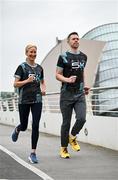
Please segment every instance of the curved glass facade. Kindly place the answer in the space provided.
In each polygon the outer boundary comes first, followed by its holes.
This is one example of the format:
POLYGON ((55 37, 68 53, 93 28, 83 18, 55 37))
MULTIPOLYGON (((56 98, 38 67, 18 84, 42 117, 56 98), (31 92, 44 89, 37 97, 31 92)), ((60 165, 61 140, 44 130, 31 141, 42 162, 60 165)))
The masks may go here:
MULTIPOLYGON (((111 23, 109 24, 105 24, 97 27, 91 30, 85 34, 82 38, 84 39, 95 40, 106 41, 106 44, 104 48, 102 53, 100 62, 98 68, 98 70, 95 83, 94 86, 97 87, 114 86, 118 85, 118 23, 111 23)), ((114 108, 113 106, 112 109, 109 108, 111 107, 106 106, 106 111, 108 110, 113 110, 118 109, 118 89, 114 90, 111 89, 103 92, 99 94, 99 103, 110 104, 114 104, 114 108), (102 102, 101 99, 108 99, 109 97, 110 95, 111 101, 110 99, 111 103, 103 100, 102 102)), ((104 111, 105 113, 105 110, 104 111)))

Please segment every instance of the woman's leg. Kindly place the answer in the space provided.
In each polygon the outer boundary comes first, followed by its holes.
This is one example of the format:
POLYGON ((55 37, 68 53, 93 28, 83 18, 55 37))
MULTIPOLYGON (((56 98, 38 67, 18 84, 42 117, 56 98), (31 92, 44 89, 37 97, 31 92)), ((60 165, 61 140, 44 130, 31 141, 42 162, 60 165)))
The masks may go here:
POLYGON ((32 119, 32 131, 31 140, 32 152, 34 152, 35 153, 37 145, 39 134, 39 123, 41 115, 42 109, 42 103, 35 103, 31 105, 32 119))
POLYGON ((12 141, 15 142, 17 141, 18 137, 20 131, 25 131, 27 128, 28 122, 28 118, 30 110, 30 105, 28 104, 19 104, 18 106, 19 110, 20 124, 16 127, 15 128, 12 134, 12 141))
POLYGON ((29 104, 19 104, 18 109, 19 107, 19 111, 20 123, 17 127, 17 131, 25 131, 27 129, 28 123, 28 119, 30 110, 30 106, 32 105, 29 104))

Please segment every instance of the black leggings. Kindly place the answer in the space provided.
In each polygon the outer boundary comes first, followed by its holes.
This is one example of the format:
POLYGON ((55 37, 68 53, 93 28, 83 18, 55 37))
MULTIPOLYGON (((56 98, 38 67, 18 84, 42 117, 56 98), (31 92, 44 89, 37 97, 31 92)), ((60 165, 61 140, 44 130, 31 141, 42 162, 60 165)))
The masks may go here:
POLYGON ((35 103, 33 104, 19 104, 18 108, 19 108, 20 123, 17 127, 18 131, 25 131, 27 129, 28 123, 28 119, 30 111, 31 108, 32 118, 32 130, 31 141, 32 149, 36 149, 39 135, 39 123, 41 115, 42 109, 42 103, 35 103))

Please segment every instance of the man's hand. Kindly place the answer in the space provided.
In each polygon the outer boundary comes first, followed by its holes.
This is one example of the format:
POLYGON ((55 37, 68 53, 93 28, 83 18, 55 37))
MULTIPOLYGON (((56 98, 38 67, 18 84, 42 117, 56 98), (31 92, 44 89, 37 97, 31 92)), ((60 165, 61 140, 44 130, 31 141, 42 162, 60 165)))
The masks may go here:
POLYGON ((88 87, 84 87, 84 91, 85 95, 88 95, 90 90, 90 88, 88 87))
POLYGON ((68 83, 75 83, 77 76, 70 76, 67 80, 68 83))

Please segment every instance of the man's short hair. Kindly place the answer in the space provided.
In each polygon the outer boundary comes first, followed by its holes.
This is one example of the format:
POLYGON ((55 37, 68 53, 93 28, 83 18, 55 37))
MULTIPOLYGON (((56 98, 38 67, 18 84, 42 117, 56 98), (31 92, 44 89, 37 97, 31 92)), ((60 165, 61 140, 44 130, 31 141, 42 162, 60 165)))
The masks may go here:
POLYGON ((67 37, 67 39, 68 41, 71 35, 75 35, 79 36, 77 32, 71 32, 67 37))

